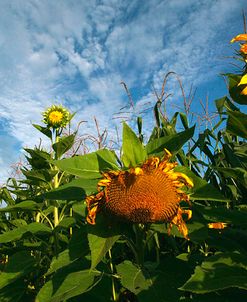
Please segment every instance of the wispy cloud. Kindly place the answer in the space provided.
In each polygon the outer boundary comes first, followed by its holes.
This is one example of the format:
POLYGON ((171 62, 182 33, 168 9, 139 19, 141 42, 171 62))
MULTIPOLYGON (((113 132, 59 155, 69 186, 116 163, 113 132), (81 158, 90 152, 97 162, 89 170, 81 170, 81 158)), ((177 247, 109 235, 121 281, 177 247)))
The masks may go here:
MULTIPOLYGON (((246 8, 245 1, 223 0, 180 1, 176 0, 164 1, 160 0, 142 1, 138 0, 130 1, 107 0, 101 1, 48 1, 28 0, 23 2, 15 0, 13 1, 1 1, 0 38, 0 121, 8 121, 2 124, 2 141, 5 142, 0 153, 0 170, 6 170, 11 160, 5 161, 4 156, 11 151, 13 161, 18 158, 19 151, 16 146, 32 146, 39 143, 39 134, 31 126, 31 122, 38 123, 41 118, 40 113, 53 103, 61 103, 67 106, 73 111, 77 111, 76 121, 87 120, 84 131, 95 133, 93 117, 97 117, 102 128, 114 129, 114 124, 117 120, 111 118, 122 107, 128 103, 128 99, 120 82, 125 81, 131 91, 134 91, 134 99, 136 103, 136 113, 147 100, 151 103, 155 101, 150 92, 152 84, 159 90, 165 73, 172 70, 179 74, 186 88, 192 83, 198 87, 212 80, 224 67, 221 57, 230 53, 229 39, 241 31, 241 10, 246 8), (140 93, 135 93, 139 89, 140 93)), ((146 121, 151 128, 150 116, 146 121)), ((133 109, 129 116, 135 116, 133 109)))

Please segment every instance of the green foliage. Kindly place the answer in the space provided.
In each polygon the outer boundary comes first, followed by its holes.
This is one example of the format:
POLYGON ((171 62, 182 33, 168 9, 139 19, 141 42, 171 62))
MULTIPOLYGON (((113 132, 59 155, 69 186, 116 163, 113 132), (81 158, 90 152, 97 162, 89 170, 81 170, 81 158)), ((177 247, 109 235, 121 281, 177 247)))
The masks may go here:
POLYGON ((25 148, 27 164, 22 168, 22 178, 18 181, 12 178, 0 191, 0 260, 0 301, 13 302, 19 301, 58 302, 98 301, 141 302, 157 301, 172 302, 182 301, 187 302, 209 301, 222 302, 245 302, 247 295, 247 232, 247 202, 247 145, 246 141, 247 131, 246 116, 235 104, 247 105, 246 96, 241 93, 245 85, 239 85, 242 75, 228 74, 230 97, 226 96, 215 101, 218 114, 217 121, 200 130, 194 126, 190 126, 191 121, 188 110, 177 112, 169 119, 161 109, 164 99, 164 94, 159 97, 154 107, 154 128, 148 140, 142 132, 144 125, 141 117, 137 118, 137 135, 124 121, 122 140, 122 149, 116 151, 122 155, 120 160, 114 151, 105 148, 83 155, 74 154, 69 157, 67 152, 75 146, 77 132, 67 136, 62 135, 63 127, 55 128, 33 125, 37 130, 50 139, 50 153, 40 148, 25 148), (131 168, 140 166, 149 158, 154 156, 163 157, 165 148, 172 152, 172 161, 179 163, 174 172, 185 174, 194 184, 192 188, 181 190, 190 195, 191 204, 182 201, 180 207, 193 212, 190 220, 183 214, 188 230, 189 241, 185 239, 175 226, 170 226, 171 220, 147 224, 133 224, 123 221, 104 210, 104 200, 98 203, 96 225, 90 225, 87 221, 87 197, 104 189, 98 185, 100 179, 109 171, 127 170, 131 168))
POLYGON ((122 161, 124 165, 126 168, 133 167, 134 167, 144 162, 147 157, 147 155, 144 147, 142 143, 130 127, 125 123, 123 123, 123 134, 122 155, 122 161))

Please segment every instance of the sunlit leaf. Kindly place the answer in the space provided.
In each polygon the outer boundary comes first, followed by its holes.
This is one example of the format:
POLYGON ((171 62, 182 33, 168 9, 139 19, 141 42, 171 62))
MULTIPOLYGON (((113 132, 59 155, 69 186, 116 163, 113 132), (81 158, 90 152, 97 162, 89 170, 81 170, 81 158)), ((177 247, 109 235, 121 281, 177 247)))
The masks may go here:
POLYGON ((88 154, 80 156, 76 156, 71 158, 53 161, 54 164, 61 170, 76 176, 83 178, 89 178, 93 179, 102 177, 101 172, 108 170, 115 170, 119 169, 116 156, 114 152, 106 149, 102 149, 95 152, 88 154))
POLYGON ((192 127, 187 129, 186 130, 179 133, 169 135, 159 138, 150 141, 146 146, 147 153, 150 155, 158 155, 163 154, 164 150, 164 148, 168 149, 172 154, 176 154, 189 139, 193 137, 195 126, 192 127))
POLYGON ((134 167, 143 162, 144 162, 147 157, 145 149, 143 145, 134 132, 126 123, 123 123, 123 133, 122 154, 122 160, 125 167, 134 167))
POLYGON ((97 191, 97 187, 98 179, 90 179, 83 178, 79 179, 75 179, 68 183, 69 184, 61 185, 59 188, 55 189, 43 194, 44 198, 48 199, 63 200, 83 200, 86 196, 91 194, 97 191))

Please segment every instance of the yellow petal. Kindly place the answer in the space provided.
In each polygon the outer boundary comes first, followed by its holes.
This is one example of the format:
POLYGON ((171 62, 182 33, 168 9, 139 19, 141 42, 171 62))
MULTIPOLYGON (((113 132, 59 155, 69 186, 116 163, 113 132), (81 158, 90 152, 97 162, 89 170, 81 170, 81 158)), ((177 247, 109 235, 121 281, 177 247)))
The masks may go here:
POLYGON ((208 228, 215 229, 225 229, 223 228, 227 227, 227 223, 218 222, 214 222, 212 223, 208 223, 208 228))
POLYGON ((233 43, 237 41, 247 41, 247 34, 240 34, 238 35, 231 40, 230 43, 233 43))
POLYGON ((240 85, 247 84, 247 74, 243 76, 240 81, 238 85, 239 86, 240 85))
POLYGON ((239 93, 242 95, 247 95, 247 86, 239 93))

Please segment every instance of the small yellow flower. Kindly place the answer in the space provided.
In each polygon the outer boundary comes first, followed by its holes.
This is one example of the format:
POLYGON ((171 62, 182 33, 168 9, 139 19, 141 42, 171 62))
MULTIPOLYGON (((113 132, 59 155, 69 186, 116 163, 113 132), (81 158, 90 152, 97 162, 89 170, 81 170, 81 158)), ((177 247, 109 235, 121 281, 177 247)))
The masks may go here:
POLYGON ((87 222, 91 224, 95 224, 96 215, 101 210, 108 214, 131 223, 142 223, 165 222, 169 222, 169 228, 168 233, 170 232, 172 225, 176 225, 185 238, 188 239, 188 230, 183 218, 183 214, 187 215, 188 219, 192 216, 192 210, 183 210, 179 205, 181 201, 185 201, 189 202, 189 195, 184 192, 180 187, 193 187, 192 181, 184 174, 173 170, 177 163, 169 163, 171 155, 169 151, 165 150, 166 152, 162 160, 157 157, 151 157, 139 167, 132 168, 126 171, 110 171, 103 174, 103 179, 98 182, 98 193, 87 197, 86 200, 88 211, 87 222))
POLYGON ((240 34, 236 36, 229 42, 232 43, 239 41, 247 41, 247 34, 240 34))
POLYGON ((65 127, 69 122, 71 119, 71 115, 69 111, 65 108, 63 106, 53 105, 51 107, 46 110, 43 114, 44 119, 43 122, 49 126, 47 127, 58 128, 65 127))
POLYGON ((213 223, 208 223, 208 228, 215 229, 223 229, 227 227, 227 223, 219 222, 211 222, 213 223))

